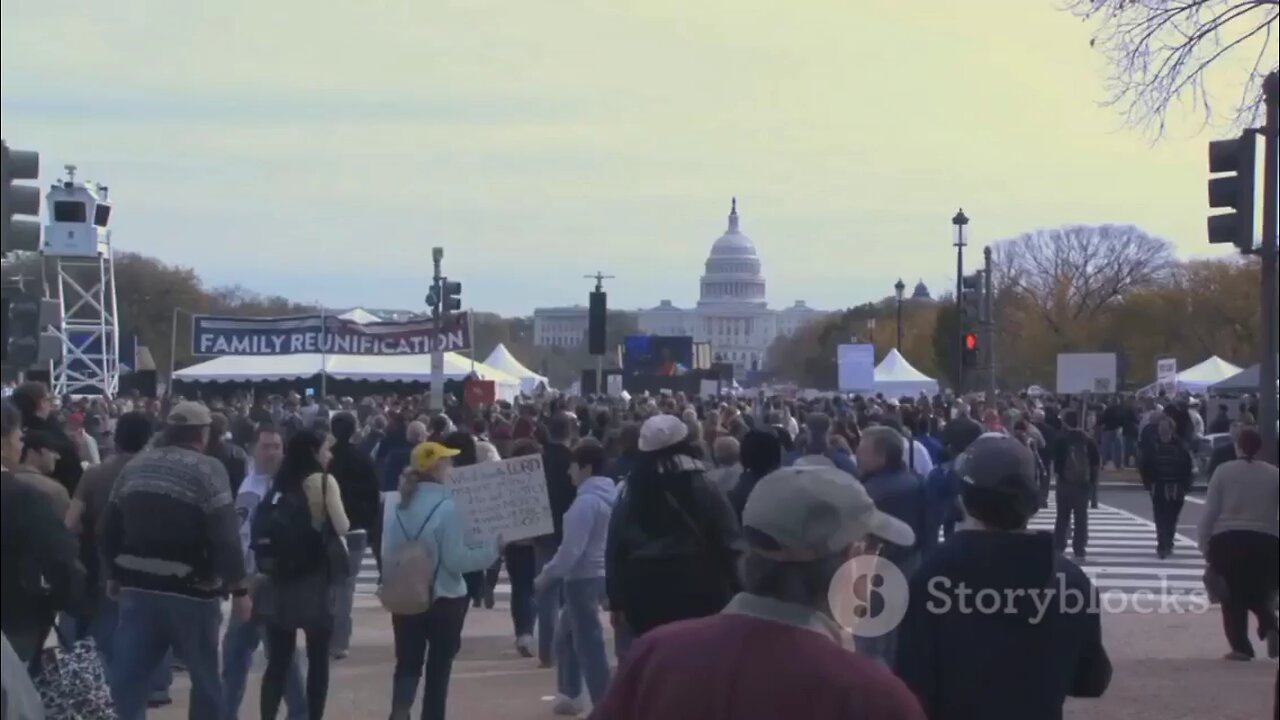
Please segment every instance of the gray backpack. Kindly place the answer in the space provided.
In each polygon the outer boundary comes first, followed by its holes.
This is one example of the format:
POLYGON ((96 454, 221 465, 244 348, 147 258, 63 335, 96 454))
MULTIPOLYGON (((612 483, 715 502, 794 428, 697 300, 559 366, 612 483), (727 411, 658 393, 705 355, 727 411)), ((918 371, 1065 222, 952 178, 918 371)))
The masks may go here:
POLYGON ((382 579, 377 591, 382 608, 394 615, 415 615, 423 613, 430 609, 434 599, 434 584, 440 567, 435 543, 424 543, 419 540, 430 520, 446 500, 441 500, 427 516, 415 534, 410 535, 404 525, 399 510, 395 512, 396 519, 406 539, 388 557, 383 558, 382 579))

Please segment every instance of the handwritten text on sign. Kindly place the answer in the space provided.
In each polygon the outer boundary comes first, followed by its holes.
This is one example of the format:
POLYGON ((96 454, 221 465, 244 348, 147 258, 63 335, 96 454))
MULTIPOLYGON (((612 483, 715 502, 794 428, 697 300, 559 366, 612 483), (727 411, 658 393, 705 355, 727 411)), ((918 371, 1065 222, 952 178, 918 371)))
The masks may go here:
POLYGON ((554 529, 542 458, 533 456, 452 468, 447 484, 463 515, 468 543, 485 542, 500 534, 507 542, 551 534, 554 529))

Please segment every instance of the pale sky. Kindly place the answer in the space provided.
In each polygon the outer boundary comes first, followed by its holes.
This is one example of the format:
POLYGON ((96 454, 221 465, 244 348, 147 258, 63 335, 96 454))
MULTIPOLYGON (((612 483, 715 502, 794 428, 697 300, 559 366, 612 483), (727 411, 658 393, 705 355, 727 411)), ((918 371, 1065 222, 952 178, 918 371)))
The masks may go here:
POLYGON ((210 284, 231 284, 336 306, 421 308, 435 244, 446 247, 446 273, 464 283, 464 304, 507 314, 527 314, 536 306, 586 303, 587 272, 608 271, 613 308, 693 303, 709 246, 724 229, 730 196, 738 196, 743 228, 762 255, 770 303, 838 309, 891 294, 894 280, 924 278, 937 293, 954 280, 949 218, 963 205, 975 246, 1039 227, 1076 223, 1132 223, 1174 242, 1182 256, 1224 254, 1204 240, 1206 143, 1217 131, 1178 121, 1157 145, 1102 106, 1106 65, 1089 47, 1090 28, 1046 0, 802 0, 614 0, 610 2, 485 0, 221 0, 217 2, 4 0, 0 17, 0 77, 3 135, 12 146, 41 151, 43 183, 57 179, 65 162, 112 188, 114 245, 192 267, 210 284))

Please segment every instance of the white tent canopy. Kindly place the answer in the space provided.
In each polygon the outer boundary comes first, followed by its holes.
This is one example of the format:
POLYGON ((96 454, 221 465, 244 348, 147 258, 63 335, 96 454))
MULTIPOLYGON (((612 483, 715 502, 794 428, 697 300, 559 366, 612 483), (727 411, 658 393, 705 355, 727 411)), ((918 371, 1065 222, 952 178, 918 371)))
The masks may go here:
POLYGON ((380 318, 362 308, 356 307, 338 316, 341 319, 355 322, 359 324, 367 324, 381 322, 380 318))
POLYGON ((522 392, 529 393, 536 391, 539 385, 550 387, 548 379, 544 376, 534 372, 521 363, 503 344, 499 343, 484 361, 485 365, 499 370, 520 380, 522 392))
MULTIPOLYGON (((372 356, 304 353, 299 354, 264 356, 221 356, 178 371, 174 375, 176 380, 192 382, 259 382, 306 379, 324 372, 328 377, 343 380, 396 382, 429 382, 431 378, 431 355, 372 356)), ((507 400, 514 399, 520 391, 521 380, 484 363, 473 363, 467 358, 452 351, 444 354, 444 378, 449 379, 463 379, 473 371, 481 379, 494 381, 497 398, 507 400)))
POLYGON ((913 367, 897 349, 892 349, 874 370, 875 391, 888 397, 915 396, 923 392, 931 395, 938 392, 938 382, 913 367))
POLYGON ((1213 385, 1240 373, 1243 369, 1228 362, 1216 356, 1212 356, 1204 361, 1177 374, 1171 388, 1168 384, 1162 387, 1158 382, 1144 388, 1140 393, 1149 394, 1165 389, 1175 393, 1180 392, 1201 393, 1206 391, 1213 385))

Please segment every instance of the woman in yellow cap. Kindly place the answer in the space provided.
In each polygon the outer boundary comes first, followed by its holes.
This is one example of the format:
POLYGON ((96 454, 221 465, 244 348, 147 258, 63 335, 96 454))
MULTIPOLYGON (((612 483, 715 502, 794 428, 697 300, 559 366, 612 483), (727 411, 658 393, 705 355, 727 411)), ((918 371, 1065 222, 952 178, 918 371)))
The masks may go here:
POLYGON ((391 720, 408 720, 420 677, 425 675, 422 720, 443 720, 452 663, 460 647, 462 628, 469 605, 463 574, 485 569, 496 561, 501 540, 497 539, 482 546, 467 545, 462 517, 444 483, 459 451, 434 442, 424 442, 415 447, 399 484, 400 502, 386 507, 383 526, 382 553, 384 560, 393 558, 400 544, 414 542, 427 544, 436 559, 431 606, 427 611, 416 615, 392 615, 396 656, 391 720))

